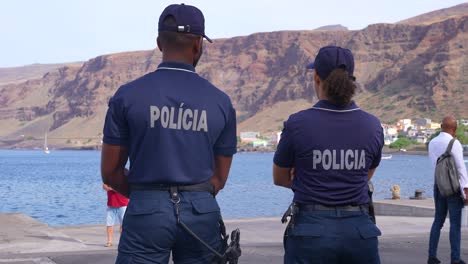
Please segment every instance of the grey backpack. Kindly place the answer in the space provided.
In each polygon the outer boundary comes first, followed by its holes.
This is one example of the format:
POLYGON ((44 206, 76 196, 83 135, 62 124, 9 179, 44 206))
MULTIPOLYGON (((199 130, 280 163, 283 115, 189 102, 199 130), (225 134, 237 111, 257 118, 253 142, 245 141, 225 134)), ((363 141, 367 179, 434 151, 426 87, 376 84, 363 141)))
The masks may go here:
POLYGON ((460 193, 460 188, 459 177, 455 161, 451 154, 451 150, 455 139, 452 139, 447 147, 446 151, 437 159, 435 170, 435 183, 440 193, 444 197, 446 197, 460 193))

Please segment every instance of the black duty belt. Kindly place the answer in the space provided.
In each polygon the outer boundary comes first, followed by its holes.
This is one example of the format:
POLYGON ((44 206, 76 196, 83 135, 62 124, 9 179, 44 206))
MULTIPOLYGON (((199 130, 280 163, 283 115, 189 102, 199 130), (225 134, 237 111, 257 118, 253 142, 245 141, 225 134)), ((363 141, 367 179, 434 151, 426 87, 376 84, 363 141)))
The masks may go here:
POLYGON ((159 184, 155 183, 137 184, 130 184, 130 191, 143 191, 141 190, 164 191, 172 192, 175 190, 178 192, 209 192, 214 195, 214 185, 209 181, 207 181, 202 183, 190 185, 181 185, 159 184))
POLYGON ((333 206, 328 206, 320 204, 298 204, 299 210, 302 211, 334 211, 338 210, 343 211, 363 211, 368 212, 369 210, 369 206, 368 204, 356 205, 333 206))
POLYGON ((284 238, 288 237, 288 230, 294 227, 295 223, 295 219, 297 215, 300 211, 352 211, 369 213, 369 204, 355 205, 328 206, 320 204, 300 204, 293 202, 282 216, 281 221, 283 224, 288 222, 289 217, 289 221, 288 226, 285 231, 284 238))

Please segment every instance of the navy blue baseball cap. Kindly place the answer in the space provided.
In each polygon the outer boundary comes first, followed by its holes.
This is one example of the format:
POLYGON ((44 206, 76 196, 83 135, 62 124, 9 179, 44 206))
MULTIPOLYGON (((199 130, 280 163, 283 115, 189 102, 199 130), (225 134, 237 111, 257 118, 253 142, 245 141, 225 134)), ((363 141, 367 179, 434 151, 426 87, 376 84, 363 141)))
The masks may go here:
POLYGON ((354 70, 354 58, 350 50, 336 46, 327 46, 321 48, 318 53, 314 61, 306 66, 308 70, 309 69, 314 69, 321 79, 324 80, 329 76, 331 72, 337 68, 342 68, 346 70, 351 78, 355 81, 355 77, 353 76, 354 70))
POLYGON ((205 35, 205 29, 204 24, 205 22, 203 14, 199 9, 193 6, 182 4, 174 4, 166 7, 162 13, 159 19, 158 28, 158 32, 166 31, 184 33, 188 33, 202 36, 208 41, 212 44, 212 40, 205 35), (172 16, 176 20, 176 25, 172 26, 164 25, 164 21, 168 16, 172 16))

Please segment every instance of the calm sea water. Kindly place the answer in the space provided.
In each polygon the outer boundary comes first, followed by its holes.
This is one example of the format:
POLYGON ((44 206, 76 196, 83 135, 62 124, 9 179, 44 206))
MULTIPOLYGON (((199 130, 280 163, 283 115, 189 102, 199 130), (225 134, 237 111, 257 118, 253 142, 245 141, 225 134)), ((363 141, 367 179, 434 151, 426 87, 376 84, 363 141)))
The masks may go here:
MULTIPOLYGON (((102 189, 100 174, 100 151, 52 151, 48 156, 41 151, 24 151, 0 150, 0 212, 19 212, 27 214, 43 222, 53 226, 64 225, 101 224, 105 222, 106 194, 102 189)), ((271 173, 273 153, 240 153, 235 156, 228 182, 224 190, 217 196, 225 219, 259 217, 279 217, 292 199, 292 191, 272 185, 271 173)), ((374 196, 381 199, 390 197, 390 187, 395 184, 400 185, 402 197, 409 197, 414 195, 415 189, 421 189, 425 191, 424 195, 431 198, 433 177, 429 160, 426 156, 410 155, 393 155, 392 159, 382 161, 374 176, 373 180, 376 190, 374 196)))

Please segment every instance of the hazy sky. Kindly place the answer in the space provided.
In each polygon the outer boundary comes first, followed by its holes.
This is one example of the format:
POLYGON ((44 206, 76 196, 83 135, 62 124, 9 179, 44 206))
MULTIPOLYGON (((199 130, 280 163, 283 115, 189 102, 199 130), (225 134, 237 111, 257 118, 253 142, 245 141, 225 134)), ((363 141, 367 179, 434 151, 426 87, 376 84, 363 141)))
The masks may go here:
MULTIPOLYGON (((164 0, 2 0, 0 8, 0 67, 16 66, 37 63, 50 63, 82 61, 104 54, 126 51, 153 49, 155 45, 158 17, 165 6, 175 2, 164 0)), ((211 38, 229 37, 267 31, 313 29, 324 25, 341 24, 351 29, 361 29, 370 24, 385 22, 392 23, 427 12, 459 4, 466 1, 452 0, 358 0, 349 1, 327 0, 323 1, 303 0, 276 1, 259 0, 199 0, 184 2, 199 7, 205 14, 207 35, 211 38)))

